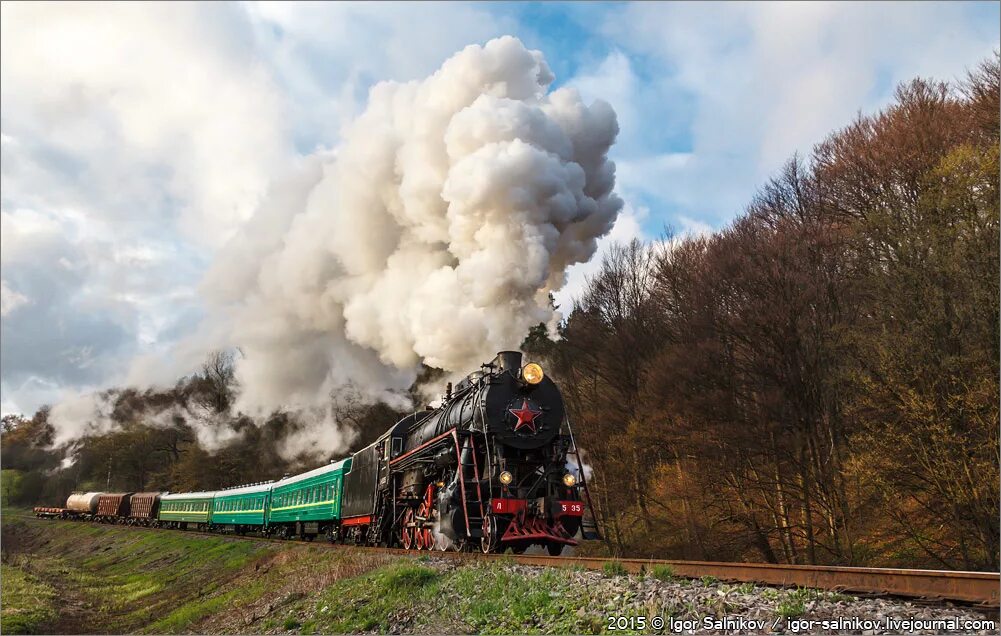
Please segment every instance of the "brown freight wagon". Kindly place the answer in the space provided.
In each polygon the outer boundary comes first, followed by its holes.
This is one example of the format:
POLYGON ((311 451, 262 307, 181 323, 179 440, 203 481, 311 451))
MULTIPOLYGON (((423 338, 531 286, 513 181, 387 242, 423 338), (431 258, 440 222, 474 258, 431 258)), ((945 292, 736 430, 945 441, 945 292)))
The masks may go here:
POLYGON ((99 496, 96 516, 102 521, 109 521, 113 522, 122 518, 128 518, 130 513, 130 501, 133 493, 105 493, 99 496))
POLYGON ((136 525, 150 525, 157 521, 159 509, 161 492, 143 492, 132 495, 130 502, 130 515, 129 523, 136 525))

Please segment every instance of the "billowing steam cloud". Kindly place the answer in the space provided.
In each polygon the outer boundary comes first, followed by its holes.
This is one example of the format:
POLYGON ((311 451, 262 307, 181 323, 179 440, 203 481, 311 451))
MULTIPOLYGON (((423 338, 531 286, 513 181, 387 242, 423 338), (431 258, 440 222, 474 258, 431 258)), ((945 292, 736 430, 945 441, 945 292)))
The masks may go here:
POLYGON ((540 52, 527 50, 518 39, 506 37, 461 50, 424 81, 378 84, 371 91, 367 108, 344 132, 343 143, 333 152, 313 155, 276 182, 255 215, 219 255, 202 286, 211 314, 200 335, 184 345, 189 351, 238 346, 237 375, 242 390, 235 408, 251 415, 267 414, 277 408, 314 408, 329 401, 330 392, 350 381, 374 399, 392 399, 392 390, 409 385, 420 362, 452 372, 469 371, 501 349, 517 348, 532 324, 555 322, 547 295, 563 286, 567 267, 587 260, 596 252, 596 240, 610 230, 623 203, 613 192, 614 164, 606 157, 619 129, 612 108, 601 100, 587 107, 574 89, 547 90, 554 78, 540 52))
POLYGON ((567 266, 590 259, 596 249, 596 239, 610 230, 622 203, 613 192, 614 165, 606 156, 618 130, 613 110, 603 101, 587 107, 572 88, 546 92, 554 77, 539 52, 527 50, 517 39, 508 37, 464 49, 423 82, 382 83, 372 89, 368 107, 346 131, 343 144, 332 157, 314 157, 298 176, 276 187, 270 200, 217 262, 204 286, 210 298, 222 304, 234 341, 245 352, 239 366, 244 408, 326 399, 326 392, 349 379, 380 389, 409 382, 419 362, 453 371, 469 371, 498 350, 517 347, 531 325, 553 320, 547 294, 562 287, 567 266))

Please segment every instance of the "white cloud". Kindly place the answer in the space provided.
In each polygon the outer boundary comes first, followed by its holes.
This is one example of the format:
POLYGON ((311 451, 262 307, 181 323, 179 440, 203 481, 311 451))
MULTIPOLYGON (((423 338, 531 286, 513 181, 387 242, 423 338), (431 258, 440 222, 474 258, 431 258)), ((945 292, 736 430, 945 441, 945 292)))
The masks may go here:
MULTIPOLYGON (((251 212, 266 187, 273 168, 287 160, 289 151, 283 129, 283 103, 247 45, 241 15, 228 5, 70 4, 3 4, 2 29, 4 131, 21 140, 31 136, 37 148, 15 156, 26 162, 37 160, 42 152, 58 154, 77 177, 85 214, 119 225, 134 222, 167 222, 179 214, 177 225, 186 238, 211 245, 221 244, 251 212)), ((5 171, 7 198, 46 196, 38 181, 16 169, 5 171)))
POLYGON ((13 289, 9 286, 6 280, 0 280, 0 316, 6 316, 21 306, 31 302, 29 298, 13 289))
POLYGON ((2 4, 0 19, 2 106, 2 256, 4 276, 7 309, 2 326, 3 402, 30 411, 54 394, 50 386, 96 386, 121 380, 126 363, 140 348, 166 338, 177 322, 195 315, 193 289, 211 252, 249 216, 276 166, 285 163, 292 152, 284 127, 282 98, 255 57, 247 21, 235 5, 174 5, 2 4), (23 296, 33 301, 11 307, 9 300, 23 296))
POLYGON ((869 112, 889 102, 895 84, 919 75, 951 80, 986 57, 999 45, 996 25, 978 24, 968 5, 957 3, 636 3, 610 15, 604 31, 619 47, 600 68, 616 69, 593 89, 634 87, 619 100, 640 105, 638 115, 622 117, 622 138, 642 140, 617 157, 624 190, 636 189, 658 201, 653 214, 678 222, 680 214, 719 226, 741 210, 755 190, 795 152, 806 154, 832 130, 848 124, 859 110, 869 112), (672 128, 688 129, 689 136, 672 144, 680 151, 677 161, 657 159, 664 154, 659 133, 672 128), (622 79, 637 75, 637 60, 643 61, 642 81, 622 79), (628 66, 621 61, 623 52, 630 57, 628 66), (641 130, 629 130, 634 121, 641 130))
POLYGON ((464 46, 516 31, 516 22, 475 5, 398 2, 362 3, 321 3, 260 2, 245 5, 264 61, 285 93, 294 97, 288 103, 298 144, 303 153, 332 145, 340 136, 341 127, 362 111, 370 87, 378 81, 406 81, 423 77, 437 68, 442 61, 464 46))

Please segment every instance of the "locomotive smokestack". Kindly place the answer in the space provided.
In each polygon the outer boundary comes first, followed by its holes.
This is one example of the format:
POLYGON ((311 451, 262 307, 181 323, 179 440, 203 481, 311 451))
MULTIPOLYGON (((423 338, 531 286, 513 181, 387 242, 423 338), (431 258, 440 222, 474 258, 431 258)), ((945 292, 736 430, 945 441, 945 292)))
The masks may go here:
POLYGON ((498 353, 494 363, 500 371, 511 371, 516 373, 520 370, 522 361, 522 353, 518 351, 503 351, 498 353))

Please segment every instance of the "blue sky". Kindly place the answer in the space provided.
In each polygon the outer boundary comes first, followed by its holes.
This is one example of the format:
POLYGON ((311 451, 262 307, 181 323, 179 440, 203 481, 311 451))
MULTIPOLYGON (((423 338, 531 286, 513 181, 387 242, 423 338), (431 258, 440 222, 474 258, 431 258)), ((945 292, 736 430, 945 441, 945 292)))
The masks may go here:
MULTIPOLYGON (((621 135, 611 154, 617 165, 617 190, 627 203, 610 239, 655 238, 666 225, 679 232, 708 232, 738 215, 756 189, 795 152, 804 155, 829 132, 890 102, 895 84, 918 75, 954 81, 999 47, 999 3, 492 3, 370 3, 344 4, 247 3, 188 5, 2 5, 2 110, 2 403, 3 411, 30 411, 67 394, 129 380, 137 358, 169 354, 207 312, 198 285, 220 251, 251 215, 267 185, 313 152, 337 149, 342 128, 364 109, 369 88, 378 81, 423 79, 461 48, 510 33, 543 53, 560 86, 575 86, 587 101, 604 98, 617 112, 621 135)), ((560 301, 568 304, 598 260, 574 267, 560 301)))

